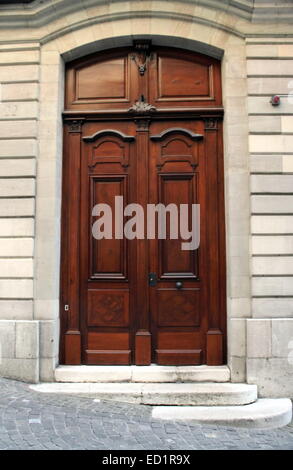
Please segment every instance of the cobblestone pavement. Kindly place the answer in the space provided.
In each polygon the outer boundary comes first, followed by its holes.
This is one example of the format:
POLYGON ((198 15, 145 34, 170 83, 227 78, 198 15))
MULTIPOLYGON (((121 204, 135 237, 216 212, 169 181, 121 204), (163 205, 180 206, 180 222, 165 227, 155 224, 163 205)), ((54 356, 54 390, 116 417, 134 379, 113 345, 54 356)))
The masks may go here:
POLYGON ((256 430, 244 428, 231 428, 212 425, 203 425, 187 422, 169 422, 151 419, 151 406, 137 405, 107 401, 94 401, 94 399, 72 396, 41 394, 31 391, 26 384, 0 378, 0 449, 30 449, 47 450, 85 449, 94 450, 180 450, 203 449, 293 449, 293 424, 277 430, 256 430))

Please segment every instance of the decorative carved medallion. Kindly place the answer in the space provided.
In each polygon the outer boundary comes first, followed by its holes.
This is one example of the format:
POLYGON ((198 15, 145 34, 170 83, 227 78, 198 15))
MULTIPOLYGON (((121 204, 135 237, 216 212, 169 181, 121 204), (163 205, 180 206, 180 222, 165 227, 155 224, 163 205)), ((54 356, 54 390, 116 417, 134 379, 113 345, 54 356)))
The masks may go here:
POLYGON ((99 319, 102 323, 106 324, 117 323, 123 323, 124 315, 124 308, 125 308, 123 296, 119 295, 115 295, 111 294, 112 295, 101 295, 99 298, 99 319))
POLYGON ((150 46, 151 48, 151 41, 149 40, 135 40, 134 39, 133 44, 137 52, 137 53, 132 55, 131 58, 135 63, 141 76, 143 76, 145 73, 147 69, 147 64, 151 59, 150 46))

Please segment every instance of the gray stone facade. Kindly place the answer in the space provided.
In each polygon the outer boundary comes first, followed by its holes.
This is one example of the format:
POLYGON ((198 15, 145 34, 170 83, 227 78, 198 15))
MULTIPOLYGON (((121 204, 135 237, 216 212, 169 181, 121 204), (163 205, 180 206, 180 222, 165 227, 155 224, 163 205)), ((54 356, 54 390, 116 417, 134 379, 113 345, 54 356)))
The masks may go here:
POLYGON ((0 307, 1 375, 30 382, 53 381, 55 369, 58 363, 61 182, 62 146, 62 118, 64 87, 64 64, 68 61, 92 52, 130 44, 133 38, 143 37, 152 38, 154 44, 181 47, 222 58, 223 99, 225 111, 224 134, 227 259, 228 357, 232 381, 258 384, 261 396, 293 396, 293 107, 293 98, 281 97, 281 105, 273 108, 269 98, 275 94, 287 94, 293 91, 293 7, 288 2, 234 1, 196 1, 152 2, 142 1, 116 2, 52 0, 48 1, 35 1, 24 7, 20 5, 0 6, 0 276, 0 307))

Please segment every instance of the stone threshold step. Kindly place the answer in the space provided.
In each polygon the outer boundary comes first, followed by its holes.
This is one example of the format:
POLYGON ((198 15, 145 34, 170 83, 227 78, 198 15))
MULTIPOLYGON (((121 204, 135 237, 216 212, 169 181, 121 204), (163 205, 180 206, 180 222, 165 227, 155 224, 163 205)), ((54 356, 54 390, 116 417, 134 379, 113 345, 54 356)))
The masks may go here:
MULTIPOLYGON (((194 407, 171 406, 167 407, 162 406, 154 407, 152 411, 152 417, 156 419, 178 421, 176 420, 190 421, 203 424, 213 424, 231 426, 245 427, 263 429, 271 429, 285 426, 291 422, 292 418, 292 402, 288 399, 258 399, 255 403, 243 406, 228 406, 206 407, 202 406, 194 407)), ((215 431, 216 434, 220 431, 215 431)))
POLYGON ((219 382, 221 383, 230 381, 230 371, 228 366, 164 366, 153 365, 149 366, 60 366, 55 369, 55 380, 58 382, 66 382, 79 383, 84 382, 95 383, 120 382, 149 383, 196 382, 219 382))
POLYGON ((75 395, 98 398, 105 400, 113 400, 117 401, 150 405, 169 405, 199 406, 242 405, 252 403, 257 400, 257 386, 244 384, 220 383, 146 383, 148 384, 140 383, 42 383, 34 385, 29 385, 31 389, 38 392, 49 393, 75 395))

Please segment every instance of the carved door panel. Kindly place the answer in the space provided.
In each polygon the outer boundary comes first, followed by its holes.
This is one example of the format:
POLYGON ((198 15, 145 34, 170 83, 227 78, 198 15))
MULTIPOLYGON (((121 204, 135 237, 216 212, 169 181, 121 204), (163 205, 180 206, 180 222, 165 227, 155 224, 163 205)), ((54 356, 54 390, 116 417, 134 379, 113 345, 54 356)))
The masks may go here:
POLYGON ((105 110, 118 109, 126 111, 139 96, 139 78, 136 65, 132 59, 133 53, 127 49, 120 49, 92 56, 75 61, 67 68, 65 102, 66 109, 70 109, 76 111, 87 110, 105 110))
POLYGON ((157 48, 152 57, 149 67, 149 102, 157 107, 179 108, 207 107, 221 105, 221 72, 218 61, 209 57, 182 50, 175 55, 173 49, 162 48, 157 48))
POLYGON ((160 364, 202 364, 205 358, 205 336, 207 329, 207 306, 206 285, 208 281, 206 274, 206 262, 207 258, 205 241, 206 225, 206 218, 202 217, 199 225, 200 213, 205 214, 205 201, 206 197, 205 174, 206 170, 204 150, 204 131, 203 122, 178 121, 171 124, 163 122, 151 124, 150 142, 150 203, 161 204, 174 210, 173 222, 169 214, 166 239, 150 240, 150 270, 157 275, 157 284, 150 287, 153 342, 153 360, 160 364), (192 203, 200 206, 199 216, 194 222, 198 225, 197 230, 201 229, 200 248, 184 250, 182 244, 187 242, 181 236, 184 226, 182 217, 183 205, 187 206, 186 218, 188 232, 192 230, 191 217, 192 203), (170 226, 175 227, 177 222, 178 239, 176 233, 170 233, 170 226))
POLYGON ((131 354, 132 348, 132 334, 134 319, 134 281, 135 251, 127 239, 123 237, 123 233, 113 233, 121 228, 115 225, 115 198, 119 195, 121 203, 121 210, 128 204, 135 200, 135 124, 130 122, 122 124, 108 123, 109 129, 106 123, 86 125, 83 132, 81 176, 81 238, 80 251, 81 273, 81 285, 82 339, 83 345, 82 349, 83 361, 88 364, 130 364, 132 359, 131 354), (95 213, 96 204, 106 204, 112 211, 110 224, 100 228, 111 232, 102 239, 97 239, 93 231, 95 224, 105 212, 95 213))

